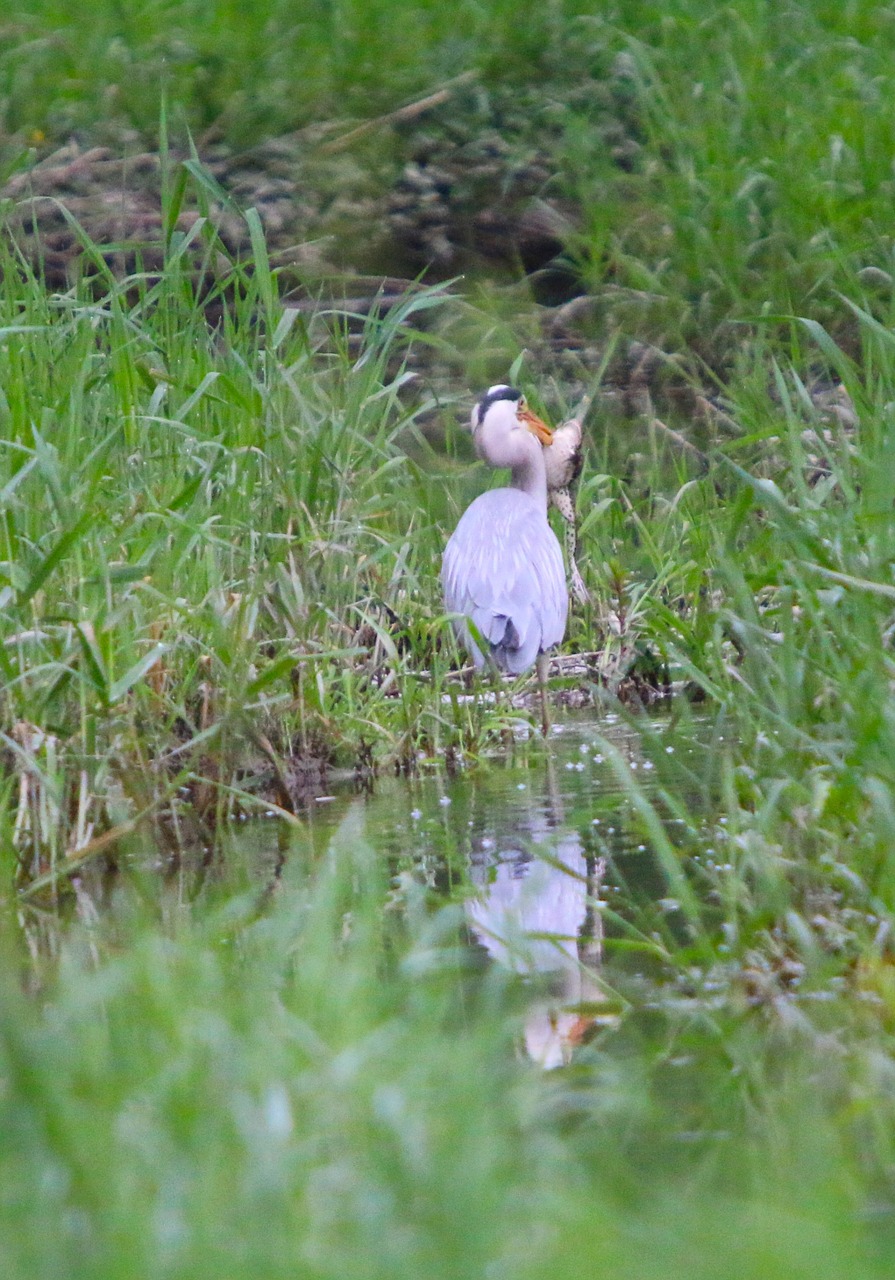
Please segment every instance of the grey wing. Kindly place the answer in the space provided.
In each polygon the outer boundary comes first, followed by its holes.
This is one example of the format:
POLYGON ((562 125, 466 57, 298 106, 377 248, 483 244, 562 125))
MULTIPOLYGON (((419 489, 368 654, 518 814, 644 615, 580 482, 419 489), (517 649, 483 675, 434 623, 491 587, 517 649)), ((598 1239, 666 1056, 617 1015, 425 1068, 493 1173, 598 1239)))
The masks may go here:
MULTIPOLYGON (((568 604, 560 545, 542 513, 526 495, 514 490, 494 490, 481 496, 468 508, 446 548, 442 571, 446 609, 471 620, 490 647, 490 655, 500 668, 519 674, 533 664, 539 651, 558 643, 564 635, 568 604)), ((484 658, 472 642, 467 627, 460 625, 457 631, 479 666, 484 658)))

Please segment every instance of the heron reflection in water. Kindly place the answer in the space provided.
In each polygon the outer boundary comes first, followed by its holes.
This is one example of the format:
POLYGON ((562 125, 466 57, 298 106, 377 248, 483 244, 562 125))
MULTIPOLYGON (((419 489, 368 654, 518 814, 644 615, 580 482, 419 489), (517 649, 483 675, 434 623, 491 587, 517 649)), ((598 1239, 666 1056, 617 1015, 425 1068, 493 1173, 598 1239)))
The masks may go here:
POLYGON ((501 835, 479 835, 471 854, 471 879, 480 892, 466 900, 465 913, 471 932, 495 962, 527 978, 546 981, 549 991, 540 990, 528 1006, 524 1029, 525 1048, 532 1060, 547 1069, 563 1065, 596 1021, 595 1009, 606 1001, 597 976, 602 957, 602 919, 598 903, 606 863, 586 850, 578 832, 563 825, 561 800, 549 771, 547 805, 520 806, 511 829, 501 835))

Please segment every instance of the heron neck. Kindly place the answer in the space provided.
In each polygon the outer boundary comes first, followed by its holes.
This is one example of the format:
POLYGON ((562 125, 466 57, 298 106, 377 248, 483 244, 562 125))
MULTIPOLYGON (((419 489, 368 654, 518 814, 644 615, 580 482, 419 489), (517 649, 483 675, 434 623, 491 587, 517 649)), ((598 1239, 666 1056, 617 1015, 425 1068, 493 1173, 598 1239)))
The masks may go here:
POLYGON ((536 502, 546 516, 548 500, 546 469, 541 447, 538 445, 536 454, 533 450, 527 457, 511 469, 511 487, 527 494, 536 502))

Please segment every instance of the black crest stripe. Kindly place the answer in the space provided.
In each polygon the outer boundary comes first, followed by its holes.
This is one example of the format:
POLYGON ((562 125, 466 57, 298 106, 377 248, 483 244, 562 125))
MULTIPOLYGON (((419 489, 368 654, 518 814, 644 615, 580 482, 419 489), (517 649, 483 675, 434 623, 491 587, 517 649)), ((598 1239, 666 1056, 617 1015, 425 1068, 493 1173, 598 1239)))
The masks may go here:
POLYGON ((517 389, 508 386, 500 385, 493 388, 481 398, 476 407, 476 422, 480 426, 485 415, 490 407, 495 403, 502 400, 517 401, 522 398, 522 393, 517 389))

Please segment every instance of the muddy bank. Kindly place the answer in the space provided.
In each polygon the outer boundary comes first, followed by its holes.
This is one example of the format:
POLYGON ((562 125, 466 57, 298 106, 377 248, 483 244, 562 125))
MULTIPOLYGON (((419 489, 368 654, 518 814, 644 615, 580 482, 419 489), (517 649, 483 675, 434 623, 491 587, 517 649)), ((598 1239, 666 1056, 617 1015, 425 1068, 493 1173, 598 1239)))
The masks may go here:
MULTIPOLYGON (((518 309, 535 317, 525 336, 574 399, 606 363, 606 334, 618 328, 612 310, 625 299, 610 286, 592 294, 581 268, 588 214, 572 191, 562 133, 570 109, 589 119, 597 144, 621 174, 636 166, 639 143, 622 61, 606 81, 587 80, 563 95, 545 89, 526 98, 488 93, 472 74, 386 117, 353 126, 338 122, 314 126, 239 152, 209 135, 190 149, 160 154, 129 134, 103 140, 72 138, 62 146, 37 153, 0 188, 3 226, 22 256, 39 270, 49 290, 66 290, 81 273, 97 273, 100 258, 118 278, 161 270, 166 244, 194 236, 187 255, 197 273, 211 280, 252 251, 243 209, 256 209, 287 300, 301 306, 331 295, 361 314, 374 302, 386 306, 419 279, 429 283, 464 278, 458 289, 478 283, 518 291, 518 309), (216 241, 195 224, 206 215, 217 231, 216 241)), ((641 388, 667 386, 686 396, 686 386, 657 342, 616 342, 604 382, 609 393, 634 394, 634 411, 641 388)))
MULTIPOLYGON (((445 279, 463 272, 509 279, 554 269, 558 279, 537 288, 571 296, 579 292, 570 263, 558 261, 582 222, 574 198, 566 194, 558 124, 548 94, 528 102, 484 91, 473 73, 385 117, 356 124, 338 121, 321 123, 239 152, 211 134, 162 157, 137 136, 123 131, 107 139, 72 138, 61 147, 35 152, 0 188, 7 219, 31 259, 41 261, 49 287, 63 287, 83 249, 59 206, 63 204, 116 269, 132 268, 138 258, 152 270, 162 237, 190 228, 205 197, 228 250, 247 254, 251 245, 238 209, 257 208, 271 250, 321 273, 373 273, 445 279), (184 165, 194 171, 190 189, 179 190, 184 165)), ((594 82, 584 89, 608 147, 626 130, 612 112, 613 90, 594 82)), ((620 164, 628 150, 615 145, 620 164)))

